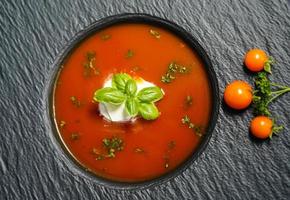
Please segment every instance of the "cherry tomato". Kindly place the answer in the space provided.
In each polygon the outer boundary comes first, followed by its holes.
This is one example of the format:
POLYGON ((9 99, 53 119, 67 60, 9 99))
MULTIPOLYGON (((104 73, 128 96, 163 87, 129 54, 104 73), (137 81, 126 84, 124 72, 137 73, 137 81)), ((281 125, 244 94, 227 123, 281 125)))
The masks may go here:
POLYGON ((259 49, 251 49, 246 53, 244 61, 245 65, 250 71, 257 72, 263 70, 264 68, 265 63, 268 61, 268 57, 266 53, 263 50, 259 49))
POLYGON ((269 117, 263 116, 257 116, 251 121, 250 128, 251 134, 260 139, 265 139, 269 137, 272 133, 273 122, 272 121, 269 117))
POLYGON ((226 86, 226 88, 224 92, 224 99, 227 105, 234 109, 238 109, 238 110, 247 108, 251 103, 252 101, 252 89, 250 85, 247 82, 239 80, 236 80, 226 86))

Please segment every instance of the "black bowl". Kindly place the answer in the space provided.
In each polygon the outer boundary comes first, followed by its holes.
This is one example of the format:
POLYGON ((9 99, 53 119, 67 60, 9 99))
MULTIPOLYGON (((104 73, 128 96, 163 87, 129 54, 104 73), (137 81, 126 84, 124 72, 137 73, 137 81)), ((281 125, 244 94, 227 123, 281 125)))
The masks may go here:
POLYGON ((121 14, 104 18, 92 24, 77 34, 66 46, 61 54, 56 59, 48 86, 48 91, 46 96, 47 102, 47 114, 49 123, 48 127, 49 131, 54 133, 53 141, 56 145, 57 148, 62 147, 60 152, 75 163, 71 166, 80 166, 76 169, 84 169, 82 170, 78 170, 77 176, 81 174, 92 179, 94 181, 103 186, 119 189, 142 189, 166 182, 180 174, 191 165, 204 150, 208 143, 214 129, 217 120, 219 108, 219 95, 218 82, 210 60, 204 49, 202 47, 188 32, 176 24, 167 20, 145 14, 121 14), (185 161, 175 169, 157 178, 145 181, 137 182, 121 182, 109 180, 98 176, 81 165, 68 149, 61 139, 54 116, 54 92, 56 83, 55 83, 62 68, 62 65, 65 60, 82 41, 93 34, 103 29, 113 25, 119 24, 121 23, 141 23, 150 24, 164 28, 173 33, 182 39, 196 52, 202 60, 207 73, 211 88, 212 96, 212 111, 208 127, 204 136, 196 151, 185 161))

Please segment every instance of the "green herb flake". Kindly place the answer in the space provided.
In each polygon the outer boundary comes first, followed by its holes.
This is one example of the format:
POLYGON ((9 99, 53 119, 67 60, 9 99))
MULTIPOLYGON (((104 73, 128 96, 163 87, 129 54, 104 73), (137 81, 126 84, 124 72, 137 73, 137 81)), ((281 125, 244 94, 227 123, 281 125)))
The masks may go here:
POLYGON ((106 158, 102 155, 98 155, 96 158, 96 160, 104 160, 106 158))
POLYGON ((92 152, 93 154, 98 155, 100 154, 98 149, 94 148, 93 147, 92 152))
POLYGON ((168 73, 167 73, 161 77, 161 82, 166 83, 171 83, 172 80, 176 78, 175 77, 168 73))
POLYGON ((122 151, 124 147, 124 143, 123 143, 122 139, 121 139, 117 137, 113 137, 111 138, 104 138, 103 140, 103 144, 107 151, 107 155, 105 157, 109 158, 113 158, 117 155, 114 154, 119 151, 122 151))
POLYGON ((174 141, 170 141, 168 144, 168 149, 171 150, 175 148, 176 144, 176 142, 174 141))
POLYGON ((65 121, 61 120, 59 124, 60 128, 63 129, 65 127, 66 123, 65 121))
POLYGON ((162 38, 161 37, 161 34, 157 31, 156 30, 150 29, 150 31, 149 31, 151 35, 158 39, 162 38))
POLYGON ((100 73, 99 69, 96 66, 96 53, 93 51, 89 51, 88 53, 87 51, 86 57, 86 61, 83 66, 84 66, 84 73, 83 73, 85 77, 89 77, 95 75, 99 75, 100 73))
POLYGON ((189 124, 190 123, 190 119, 186 114, 182 119, 182 123, 185 124, 189 124))
POLYGON ((73 132, 71 135, 71 140, 75 141, 79 139, 80 137, 79 133, 77 132, 73 132))
POLYGON ((92 153, 97 157, 94 159, 99 160, 104 160, 105 158, 106 157, 102 154, 101 154, 99 150, 95 148, 93 148, 92 151, 92 153))
POLYGON ((169 167, 169 163, 167 162, 166 162, 164 167, 167 169, 169 167))
POLYGON ((181 74, 187 74, 191 72, 191 67, 188 66, 186 67, 187 66, 177 65, 178 67, 178 72, 181 74))
POLYGON ((115 158, 115 149, 109 149, 109 151, 107 157, 110 158, 115 158))
POLYGON ((188 107, 190 107, 192 105, 193 101, 193 100, 192 96, 188 95, 185 97, 184 103, 185 101, 185 106, 188 107))
POLYGON ((170 156, 172 151, 175 147, 176 146, 176 142, 173 140, 171 141, 169 141, 167 145, 167 149, 163 157, 164 161, 164 167, 165 169, 169 168, 170 160, 170 156))
POLYGON ((134 72, 137 72, 142 70, 142 68, 138 66, 133 66, 131 70, 134 72))
POLYGON ((202 127, 200 126, 196 126, 193 128, 197 136, 202 137, 202 127))
POLYGON ((79 99, 78 100, 76 96, 72 96, 71 95, 70 100, 75 107, 79 108, 81 105, 81 103, 79 99))
POLYGON ((168 72, 174 73, 178 71, 178 66, 175 62, 171 62, 168 67, 168 72))
POLYGON ((142 154, 146 152, 145 151, 143 148, 137 147, 134 149, 135 154, 136 153, 142 154))
POLYGON ((191 122, 190 117, 189 119, 188 115, 185 115, 181 120, 182 124, 184 124, 188 126, 188 128, 193 130, 197 136, 201 137, 202 135, 202 127, 200 126, 198 126, 191 122))
POLYGON ((127 52, 125 57, 128 59, 128 58, 132 58, 133 57, 135 53, 131 50, 129 49, 127 52))
POLYGON ((111 37, 111 35, 109 34, 103 34, 100 36, 101 40, 105 41, 110 39, 111 37))
POLYGON ((98 160, 103 160, 109 158, 114 158, 116 157, 116 153, 123 150, 124 146, 123 140, 117 137, 113 137, 111 138, 104 138, 102 141, 103 146, 106 152, 107 153, 103 153, 96 148, 93 148, 92 151, 93 155, 95 155, 95 159, 98 160))
POLYGON ((161 82, 166 83, 171 83, 175 78, 176 80, 176 75, 179 74, 187 74, 191 71, 190 68, 176 63, 176 62, 172 61, 174 62, 171 62, 168 66, 167 70, 165 74, 161 76, 161 82))

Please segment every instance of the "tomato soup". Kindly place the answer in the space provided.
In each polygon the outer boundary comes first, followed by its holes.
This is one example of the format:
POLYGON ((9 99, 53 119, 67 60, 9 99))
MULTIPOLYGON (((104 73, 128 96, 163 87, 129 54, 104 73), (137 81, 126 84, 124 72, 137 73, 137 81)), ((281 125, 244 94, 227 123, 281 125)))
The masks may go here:
POLYGON ((135 182, 153 179, 169 172, 175 169, 195 152, 206 131, 211 114, 212 106, 210 83, 202 62, 196 53, 181 39, 168 30, 146 24, 123 23, 109 27, 97 32, 80 43, 65 60, 56 80, 54 91, 54 115, 60 137, 65 146, 78 163, 98 176, 116 181, 135 182), (99 103, 92 100, 96 90, 102 87, 109 76, 116 73, 126 73, 133 77, 139 77, 161 88, 165 96, 159 101, 155 103, 160 115, 156 120, 146 120, 141 118, 128 122, 114 122, 107 120, 100 114, 99 103))

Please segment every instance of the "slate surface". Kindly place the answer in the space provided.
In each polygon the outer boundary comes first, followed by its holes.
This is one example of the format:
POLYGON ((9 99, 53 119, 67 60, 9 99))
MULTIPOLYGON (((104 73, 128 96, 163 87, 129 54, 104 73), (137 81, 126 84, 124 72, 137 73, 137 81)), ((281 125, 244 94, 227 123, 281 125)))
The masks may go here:
POLYGON ((251 0, 246 1, 230 0, 208 0, 204 1, 176 0, 161 1, 157 0, 142 1, 84 0, 73 1, 65 0, 52 1, 38 0, 16 1, 1 0, 0 5, 0 111, 0 199, 131 199, 290 199, 290 94, 283 96, 272 107, 279 119, 286 127, 279 137, 274 137, 272 141, 258 142, 249 137, 248 124, 252 116, 251 109, 239 114, 232 112, 221 106, 218 122, 208 147, 190 168, 173 180, 162 185, 139 191, 122 191, 101 187, 92 179, 79 172, 63 155, 53 139, 52 133, 46 128, 47 120, 45 115, 46 103, 45 88, 50 76, 54 61, 65 45, 77 32, 96 20, 110 15, 127 12, 143 12, 172 20, 193 34, 208 52, 218 76, 221 92, 227 82, 236 79, 253 80, 242 67, 243 53, 250 48, 257 47, 264 49, 276 59, 273 80, 290 86, 290 3, 282 0, 265 1, 251 0))

